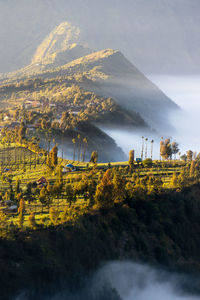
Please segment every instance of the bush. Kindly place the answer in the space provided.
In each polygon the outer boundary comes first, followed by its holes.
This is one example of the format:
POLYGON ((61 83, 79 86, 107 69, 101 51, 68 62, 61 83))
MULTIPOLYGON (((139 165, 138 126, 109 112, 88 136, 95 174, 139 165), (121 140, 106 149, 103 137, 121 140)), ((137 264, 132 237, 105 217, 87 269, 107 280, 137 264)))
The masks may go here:
POLYGON ((152 167, 153 164, 152 159, 148 158, 143 161, 143 165, 145 168, 149 168, 152 167))

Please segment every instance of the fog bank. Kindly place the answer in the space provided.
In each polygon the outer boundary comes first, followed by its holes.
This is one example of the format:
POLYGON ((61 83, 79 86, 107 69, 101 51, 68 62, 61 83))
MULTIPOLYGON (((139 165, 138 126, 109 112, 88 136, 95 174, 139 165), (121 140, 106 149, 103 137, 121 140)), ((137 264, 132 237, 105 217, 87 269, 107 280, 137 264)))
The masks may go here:
POLYGON ((172 135, 180 144, 181 151, 182 153, 190 149, 199 153, 200 151, 199 133, 200 123, 200 77, 198 76, 151 76, 150 78, 172 99, 182 108, 182 111, 173 113, 171 116, 171 121, 177 131, 172 135))
MULTIPOLYGON (((98 271, 97 272, 92 279, 88 280, 85 287, 83 290, 72 293, 66 290, 64 292, 60 292, 53 296, 41 296, 37 295, 37 299, 52 300, 82 300, 80 299, 89 300, 132 300, 196 300, 200 299, 199 295, 189 295, 186 291, 189 286, 192 294, 192 283, 195 290, 195 285, 198 286, 198 281, 196 277, 195 281, 184 275, 170 274, 159 269, 155 269, 149 266, 130 262, 113 262, 107 264, 98 271)), ((14 300, 36 299, 36 295, 29 296, 27 293, 18 297, 14 300)))
POLYGON ((168 130, 168 128, 165 130, 159 128, 155 128, 158 134, 143 130, 124 130, 103 128, 106 133, 110 135, 123 150, 127 155, 130 149, 135 149, 136 157, 141 157, 142 141, 141 137, 143 136, 148 138, 147 156, 150 157, 151 147, 150 141, 154 139, 153 154, 153 159, 159 159, 159 145, 161 137, 168 138, 179 143, 180 150, 182 154, 190 149, 198 153, 200 152, 199 132, 200 124, 200 77, 196 76, 185 77, 177 76, 148 76, 164 93, 180 106, 181 110, 172 113, 169 121, 174 126, 174 131, 168 130))

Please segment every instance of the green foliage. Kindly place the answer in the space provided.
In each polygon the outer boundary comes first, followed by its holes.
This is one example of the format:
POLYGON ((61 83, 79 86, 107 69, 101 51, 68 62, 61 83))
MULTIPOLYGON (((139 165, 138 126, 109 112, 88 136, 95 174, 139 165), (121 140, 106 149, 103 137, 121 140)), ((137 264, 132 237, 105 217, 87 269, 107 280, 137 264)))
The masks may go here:
POLYGON ((31 213, 28 218, 30 227, 34 229, 37 227, 36 221, 35 218, 35 214, 33 213, 31 213))
POLYGON ((151 168, 153 164, 152 159, 148 158, 147 158, 143 161, 143 166, 146 168, 151 168))
POLYGON ((76 201, 76 195, 74 190, 71 184, 67 184, 65 188, 66 198, 67 201, 70 207, 72 204, 72 203, 76 201))
POLYGON ((98 160, 98 152, 97 151, 93 151, 91 155, 90 162, 94 163, 92 164, 97 164, 98 160))
POLYGON ((113 182, 113 192, 112 196, 115 203, 121 203, 125 200, 126 196, 126 193, 125 188, 126 184, 124 178, 119 174, 115 173, 114 175, 113 182))
POLYGON ((110 169, 108 169, 105 173, 101 181, 97 187, 95 195, 95 203, 98 209, 108 209, 114 206, 113 196, 113 190, 114 188, 112 180, 112 173, 110 169))
POLYGON ((130 150, 129 155, 129 166, 131 170, 133 169, 134 161, 135 151, 134 150, 130 150))
POLYGON ((50 208, 50 214, 49 214, 51 222, 55 225, 57 225, 59 220, 60 212, 54 208, 52 208, 54 207, 50 208))

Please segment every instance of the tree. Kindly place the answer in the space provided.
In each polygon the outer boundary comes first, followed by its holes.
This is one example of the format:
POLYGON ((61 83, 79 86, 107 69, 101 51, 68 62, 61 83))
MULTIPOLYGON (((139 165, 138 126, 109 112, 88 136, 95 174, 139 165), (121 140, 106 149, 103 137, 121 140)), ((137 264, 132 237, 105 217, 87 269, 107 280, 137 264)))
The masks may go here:
POLYGON ((66 111, 62 113, 61 121, 60 124, 62 128, 66 128, 68 124, 67 125, 68 121, 68 120, 70 116, 70 115, 68 111, 66 111))
POLYGON ((43 187, 42 188, 40 191, 39 198, 40 203, 41 201, 42 207, 42 213, 43 211, 43 207, 46 203, 46 189, 47 188, 43 187))
POLYGON ((148 168, 152 167, 153 164, 152 159, 148 158, 146 158, 143 162, 143 166, 146 168, 148 168))
POLYGON ((126 195, 125 186, 125 182, 124 178, 116 173, 115 174, 113 180, 113 199, 115 203, 120 203, 124 201, 126 195))
POLYGON ((151 140, 151 159, 153 159, 153 148, 154 140, 151 140))
POLYGON ((187 156, 188 155, 184 154, 180 156, 180 159, 185 162, 187 161, 187 156))
POLYGON ((24 217, 25 207, 25 203, 23 199, 20 200, 20 205, 18 209, 19 215, 19 226, 22 230, 23 229, 24 223, 24 217))
POLYGON ((92 164, 97 164, 98 158, 98 152, 97 151, 93 151, 91 155, 90 162, 94 163, 92 164))
POLYGON ((195 175, 196 163, 194 160, 191 162, 190 169, 190 177, 194 177, 195 175))
POLYGON ((72 140, 73 146, 74 144, 73 149, 73 161, 75 161, 75 157, 76 147, 76 140, 74 137, 72 140))
POLYGON ((25 122, 22 122, 19 129, 18 133, 18 137, 21 144, 22 144, 22 141, 25 136, 26 132, 26 127, 24 123, 25 122))
POLYGON ((142 144, 141 157, 143 161, 144 151, 144 136, 142 136, 142 144))
POLYGON ((186 152, 187 156, 187 161, 192 161, 193 157, 193 151, 189 150, 186 152))
POLYGON ((8 224, 8 218, 6 214, 4 214, 4 213, 1 209, 0 211, 0 230, 3 231, 7 228, 8 224))
POLYGON ((161 140, 160 145, 160 156, 164 159, 168 159, 172 157, 172 147, 170 143, 170 139, 166 139, 163 143, 163 140, 161 140))
POLYGON ((94 205, 94 200, 96 189, 97 184, 96 181, 92 178, 87 181, 88 187, 88 192, 89 202, 91 203, 89 203, 91 207, 94 205))
POLYGON ((58 166, 57 169, 56 182, 58 185, 62 185, 63 183, 63 170, 62 172, 63 167, 62 166, 58 166))
POLYGON ((57 225, 59 220, 60 212, 54 208, 52 207, 50 210, 50 214, 49 214, 51 222, 55 225, 57 225))
POLYGON ((145 150, 145 158, 147 158, 148 152, 148 138, 145 138, 146 145, 145 150))
POLYGON ((51 158, 53 166, 56 167, 58 163, 58 147, 56 146, 54 146, 51 151, 51 158))
POLYGON ((16 183, 15 191, 16 195, 20 193, 21 189, 20 188, 20 183, 21 183, 19 179, 20 178, 17 178, 16 183))
POLYGON ((113 191, 114 187, 112 181, 112 174, 110 169, 108 169, 104 174, 104 175, 99 185, 97 186, 95 196, 95 201, 97 208, 102 209, 108 209, 112 207, 113 207, 114 203, 113 198, 113 191))
POLYGON ((58 148, 56 144, 52 149, 47 157, 46 163, 49 168, 55 168, 57 166, 58 162, 58 148))
POLYGON ((35 213, 31 213, 28 218, 30 227, 32 228, 36 228, 37 226, 35 218, 35 213))
POLYGON ((76 201, 76 194, 75 194, 71 184, 67 184, 65 188, 67 203, 68 201, 70 208, 71 206, 71 204, 76 201))
POLYGON ((172 154, 174 154, 174 158, 176 161, 176 155, 179 151, 180 149, 179 148, 179 144, 176 142, 172 142, 172 146, 171 144, 172 150, 172 154))
POLYGON ((176 172, 174 172, 171 180, 171 186, 174 188, 176 188, 178 184, 178 176, 176 172))
POLYGON ((134 159, 135 151, 134 150, 130 150, 129 155, 129 166, 132 171, 134 164, 134 159))
POLYGON ((80 156, 81 142, 81 136, 79 133, 77 137, 78 139, 78 161, 80 161, 80 156))
POLYGON ((83 162, 85 162, 85 158, 87 146, 88 144, 87 138, 84 138, 83 141, 84 145, 83 156, 83 162))

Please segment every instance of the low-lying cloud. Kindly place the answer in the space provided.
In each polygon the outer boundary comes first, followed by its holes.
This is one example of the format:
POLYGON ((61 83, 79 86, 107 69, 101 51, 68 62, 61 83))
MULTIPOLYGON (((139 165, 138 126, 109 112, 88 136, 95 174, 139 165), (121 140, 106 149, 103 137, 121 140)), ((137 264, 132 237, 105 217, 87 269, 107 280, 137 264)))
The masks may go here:
MULTIPOLYGON (((37 295, 37 299, 51 300, 97 300, 199 300, 200 296, 187 293, 187 287, 190 287, 190 293, 192 293, 192 279, 185 275, 170 274, 160 269, 156 269, 147 265, 138 264, 127 261, 128 262, 112 262, 107 264, 95 273, 92 279, 86 281, 85 287, 81 290, 72 293, 67 290, 59 292, 53 296, 45 296, 37 295)), ((23 300, 36 299, 33 292, 31 297, 27 292, 23 295, 19 296, 16 300, 23 300)), ((193 286, 198 285, 193 280, 193 286)))
POLYGON ((179 143, 180 150, 182 154, 190 149, 198 153, 200 152, 199 132, 200 124, 200 77, 196 76, 184 77, 176 76, 149 76, 150 79, 169 97, 180 106, 181 110, 177 110, 171 114, 170 121, 175 130, 173 132, 167 128, 165 130, 158 128, 154 128, 158 133, 157 135, 145 130, 123 130, 107 128, 102 129, 113 138, 119 146, 123 149, 126 154, 128 154, 129 150, 134 149, 137 157, 141 157, 142 141, 141 137, 143 136, 148 138, 147 149, 147 157, 151 157, 151 146, 150 141, 154 139, 153 154, 153 158, 158 160, 159 156, 160 143, 161 135, 165 138, 171 138, 171 140, 179 143))

